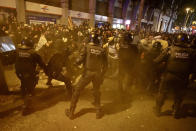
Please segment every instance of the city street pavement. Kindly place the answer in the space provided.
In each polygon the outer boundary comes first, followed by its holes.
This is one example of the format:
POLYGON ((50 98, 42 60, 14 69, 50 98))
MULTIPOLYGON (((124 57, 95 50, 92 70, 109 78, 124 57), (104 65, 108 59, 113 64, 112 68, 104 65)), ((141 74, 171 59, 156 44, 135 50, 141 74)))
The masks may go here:
MULTIPOLYGON (((195 102, 192 97, 185 98, 184 107, 184 117, 180 119, 175 119, 172 117, 170 112, 172 104, 170 96, 163 108, 163 115, 160 117, 156 117, 153 113, 153 107, 155 103, 154 96, 150 95, 147 91, 143 91, 139 88, 133 87, 125 94, 121 100, 117 91, 117 80, 112 80, 106 79, 104 83, 101 88, 102 96, 102 106, 105 114, 102 119, 97 120, 95 117, 95 112, 94 108, 91 103, 93 101, 92 90, 92 85, 88 85, 88 87, 82 92, 76 111, 76 118, 73 120, 69 120, 65 115, 65 108, 69 108, 70 103, 65 94, 66 90, 62 83, 57 81, 53 81, 54 87, 49 88, 45 85, 46 81, 46 77, 42 77, 36 89, 36 95, 32 101, 31 104, 33 108, 29 114, 25 116, 22 115, 22 108, 23 102, 18 93, 14 93, 9 96, 0 96, 0 131, 196 131, 196 113, 195 102)), ((14 85, 18 86, 11 90, 17 90, 19 86, 17 79, 14 85)), ((12 84, 12 88, 15 87, 12 84)))

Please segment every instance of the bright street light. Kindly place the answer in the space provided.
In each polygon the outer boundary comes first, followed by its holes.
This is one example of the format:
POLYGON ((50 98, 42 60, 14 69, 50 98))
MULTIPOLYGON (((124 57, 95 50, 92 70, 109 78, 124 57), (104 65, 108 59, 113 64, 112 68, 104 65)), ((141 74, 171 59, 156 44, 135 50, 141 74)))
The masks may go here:
POLYGON ((188 10, 192 10, 190 8, 186 8, 187 13, 190 11, 188 10))
POLYGON ((194 11, 194 9, 190 8, 186 8, 187 15, 189 12, 189 10, 192 14, 194 11))
POLYGON ((193 14, 194 10, 195 9, 190 8, 186 8, 186 12, 187 12, 185 19, 184 27, 188 26, 187 25, 187 23, 192 12, 193 14))

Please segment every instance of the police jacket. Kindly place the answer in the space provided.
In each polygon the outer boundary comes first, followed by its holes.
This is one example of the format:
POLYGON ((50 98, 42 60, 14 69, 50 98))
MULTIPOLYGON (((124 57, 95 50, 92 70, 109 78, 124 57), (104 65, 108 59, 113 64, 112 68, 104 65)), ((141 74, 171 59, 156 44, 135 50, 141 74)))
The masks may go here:
POLYGON ((36 74, 36 68, 38 64, 45 72, 46 67, 40 56, 33 50, 28 48, 24 48, 23 50, 22 48, 18 50, 17 53, 15 66, 17 75, 21 77, 24 77, 24 75, 29 76, 35 76, 36 74))
POLYGON ((166 71, 177 75, 178 76, 184 79, 185 78, 187 78, 190 73, 196 73, 196 67, 195 69, 196 64, 195 60, 196 56, 196 51, 194 49, 184 46, 180 45, 182 46, 171 46, 171 47, 164 50, 154 61, 154 62, 159 63, 164 61, 167 62, 166 65, 166 71))
POLYGON ((83 63, 85 68, 85 70, 93 71, 96 72, 100 72, 104 74, 106 72, 107 66, 107 59, 106 50, 101 47, 101 46, 93 44, 94 43, 92 43, 85 45, 85 46, 82 50, 80 54, 80 56, 77 60, 78 65, 79 64, 83 63))

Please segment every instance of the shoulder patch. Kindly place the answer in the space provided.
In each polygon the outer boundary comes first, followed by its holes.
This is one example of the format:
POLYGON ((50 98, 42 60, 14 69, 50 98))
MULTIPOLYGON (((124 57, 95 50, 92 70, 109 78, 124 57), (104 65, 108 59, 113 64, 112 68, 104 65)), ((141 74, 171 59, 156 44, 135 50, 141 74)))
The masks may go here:
POLYGON ((31 54, 26 52, 19 52, 19 57, 23 57, 26 58, 30 57, 31 54))
POLYGON ((91 48, 90 51, 91 54, 100 55, 101 53, 101 51, 100 50, 91 48))
POLYGON ((188 59, 189 58, 189 54, 185 52, 180 53, 182 52, 176 52, 175 55, 176 58, 183 59, 188 59))

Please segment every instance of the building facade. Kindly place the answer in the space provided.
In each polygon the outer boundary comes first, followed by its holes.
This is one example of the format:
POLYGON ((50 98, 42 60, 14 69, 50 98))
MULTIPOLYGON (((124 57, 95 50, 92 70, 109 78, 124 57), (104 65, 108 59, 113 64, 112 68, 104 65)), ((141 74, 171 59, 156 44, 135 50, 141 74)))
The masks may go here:
MULTIPOLYGON (((106 22, 109 22, 113 28, 120 28, 133 29, 131 30, 137 29, 137 23, 138 19, 139 11, 140 0, 46 0, 42 1, 38 0, 0 0, 0 19, 7 17, 11 14, 12 15, 16 15, 18 22, 33 23, 48 23, 67 24, 68 17, 72 18, 73 24, 80 25, 84 20, 89 20, 91 26, 94 27, 95 24, 101 25, 106 22)), ((165 32, 170 18, 168 14, 162 14, 159 9, 151 10, 148 6, 144 6, 142 24, 142 29, 147 30, 161 32, 165 32)), ((174 21, 176 18, 175 16, 171 21, 169 27, 169 31, 170 33, 174 21)))

